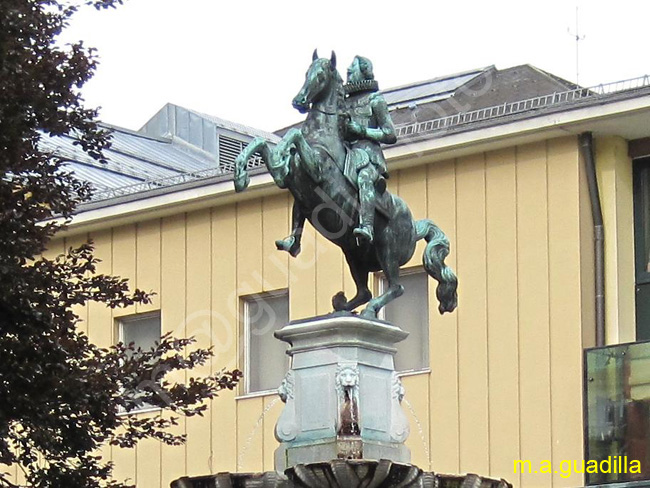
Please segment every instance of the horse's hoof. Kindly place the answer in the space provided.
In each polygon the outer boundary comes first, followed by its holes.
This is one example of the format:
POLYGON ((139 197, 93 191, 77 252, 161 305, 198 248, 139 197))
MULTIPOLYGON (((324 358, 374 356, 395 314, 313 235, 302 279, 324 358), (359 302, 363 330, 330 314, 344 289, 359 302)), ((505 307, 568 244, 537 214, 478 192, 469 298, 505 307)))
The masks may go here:
POLYGON ((365 308, 361 313, 360 316, 365 318, 376 319, 377 319, 377 311, 375 311, 369 308, 365 308))
POLYGON ((294 236, 289 236, 289 237, 275 241, 276 247, 279 250, 287 252, 294 258, 298 256, 301 250, 301 246, 297 240, 294 236))
POLYGON ((343 291, 340 291, 332 297, 332 304, 334 311, 342 311, 346 310, 345 306, 346 306, 348 302, 346 297, 343 291))
POLYGON ((248 186, 250 182, 250 178, 248 174, 247 173, 243 173, 241 174, 237 174, 234 178, 235 191, 240 192, 246 189, 248 186))

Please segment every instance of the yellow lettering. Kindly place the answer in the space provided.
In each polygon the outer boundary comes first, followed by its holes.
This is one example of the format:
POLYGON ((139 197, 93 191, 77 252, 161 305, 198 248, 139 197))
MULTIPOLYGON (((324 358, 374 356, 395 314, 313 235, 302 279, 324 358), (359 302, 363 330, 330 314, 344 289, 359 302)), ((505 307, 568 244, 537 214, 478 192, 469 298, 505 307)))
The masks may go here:
POLYGON ((593 460, 591 460, 587 462, 586 472, 590 474, 597 474, 598 472, 598 465, 597 461, 593 460))
POLYGON ((562 460, 560 463, 560 467, 561 477, 566 478, 570 476, 571 474, 571 462, 567 460, 562 460))
POLYGON ((601 461, 600 464, 600 472, 603 473, 611 473, 611 465, 610 456, 606 459, 601 461))
POLYGON ((641 468, 640 461, 638 460, 632 460, 630 464, 630 473, 639 474, 641 473, 641 468))
POLYGON ((551 461, 547 460, 542 460, 540 464, 540 473, 552 473, 552 468, 551 461))
POLYGON ((581 462, 574 460, 573 465, 573 471, 576 473, 580 473, 580 474, 584 473, 585 468, 585 464, 584 460, 580 461, 581 462))
POLYGON ((519 472, 524 473, 524 472, 529 473, 531 473, 531 462, 528 460, 515 460, 514 463, 514 474, 516 474, 519 472), (524 471, 524 468, 527 468, 527 471, 524 471), (518 471, 518 467, 521 469, 518 471))

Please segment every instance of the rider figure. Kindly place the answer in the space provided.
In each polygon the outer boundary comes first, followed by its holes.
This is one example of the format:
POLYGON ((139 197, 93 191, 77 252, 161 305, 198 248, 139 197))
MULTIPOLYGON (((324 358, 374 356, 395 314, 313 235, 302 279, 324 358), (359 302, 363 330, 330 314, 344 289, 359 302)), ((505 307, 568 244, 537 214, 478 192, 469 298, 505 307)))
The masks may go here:
POLYGON ((376 193, 375 186, 381 177, 388 178, 387 167, 380 143, 393 144, 397 140, 395 131, 386 102, 378 90, 378 85, 374 78, 372 62, 363 56, 356 56, 347 71, 347 83, 344 87, 346 94, 344 110, 348 119, 345 129, 345 138, 351 149, 361 149, 369 156, 360 160, 356 167, 360 204, 360 226, 353 231, 355 236, 372 243, 374 236, 374 224, 376 193))

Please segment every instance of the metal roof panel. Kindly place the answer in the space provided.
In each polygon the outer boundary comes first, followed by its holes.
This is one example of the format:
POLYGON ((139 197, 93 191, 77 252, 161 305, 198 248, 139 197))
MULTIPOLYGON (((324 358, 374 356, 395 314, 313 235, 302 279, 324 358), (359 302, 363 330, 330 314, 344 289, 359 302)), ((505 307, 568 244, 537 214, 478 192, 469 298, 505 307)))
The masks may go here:
POLYGON ((490 68, 484 68, 449 76, 443 77, 390 89, 382 92, 386 102, 390 105, 408 105, 409 102, 425 101, 427 102, 444 99, 450 96, 459 88, 483 73, 490 68))
POLYGON ((95 189, 99 191, 105 190, 111 188, 118 188, 136 183, 143 180, 137 178, 116 173, 91 166, 88 166, 78 162, 71 162, 67 164, 68 168, 72 170, 78 179, 90 182, 95 189))
POLYGON ((245 125, 230 121, 211 115, 188 109, 188 111, 206 119, 223 128, 241 134, 248 135, 252 137, 261 137, 272 142, 277 143, 281 138, 272 133, 250 127, 245 125))

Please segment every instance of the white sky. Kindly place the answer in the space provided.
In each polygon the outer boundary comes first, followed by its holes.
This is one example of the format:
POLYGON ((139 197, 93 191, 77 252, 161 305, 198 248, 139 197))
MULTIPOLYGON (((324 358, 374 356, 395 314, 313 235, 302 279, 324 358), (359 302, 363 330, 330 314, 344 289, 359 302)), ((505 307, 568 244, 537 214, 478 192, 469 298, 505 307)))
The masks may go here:
POLYGON ((101 63, 95 76, 83 90, 88 106, 101 106, 102 121, 137 130, 167 102, 266 130, 275 130, 302 119, 291 107, 291 100, 300 88, 315 46, 322 57, 335 49, 342 77, 355 53, 371 58, 381 89, 493 64, 502 69, 526 62, 575 82, 576 74, 575 38, 568 34, 568 28, 575 34, 575 8, 579 6, 580 33, 586 36, 580 43, 580 83, 585 86, 650 74, 648 27, 650 23, 650 2, 646 0, 491 1, 335 0, 323 1, 265 0, 125 0, 125 5, 109 11, 83 10, 65 33, 64 41, 82 39, 86 45, 97 47, 101 63))

